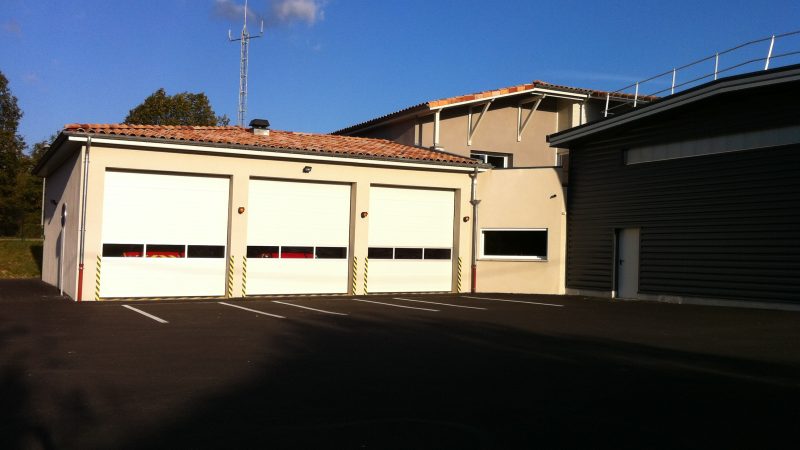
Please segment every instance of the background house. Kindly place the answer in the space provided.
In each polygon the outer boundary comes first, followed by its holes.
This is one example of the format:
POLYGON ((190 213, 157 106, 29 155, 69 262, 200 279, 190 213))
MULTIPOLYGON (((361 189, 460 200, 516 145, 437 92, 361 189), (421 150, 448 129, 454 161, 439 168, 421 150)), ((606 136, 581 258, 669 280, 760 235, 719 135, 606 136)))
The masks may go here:
MULTIPOLYGON (((608 92, 557 85, 541 81, 535 82, 482 92, 441 99, 422 103, 336 131, 333 134, 387 139, 408 145, 439 148, 459 155, 477 158, 498 168, 560 166, 567 149, 559 150, 550 147, 544 138, 549 134, 601 118, 608 92)), ((627 105, 633 97, 626 94, 614 94, 611 98, 611 106, 627 105)))
MULTIPOLYGON (((473 158, 493 166, 494 170, 478 174, 476 182, 476 222, 475 231, 477 290, 483 292, 545 293, 554 294, 564 293, 566 230, 566 170, 569 150, 549 147, 546 135, 601 118, 609 93, 593 90, 556 85, 540 81, 526 84, 427 102, 333 132, 339 135, 383 138, 408 145, 440 149, 456 155, 473 158)), ((618 110, 624 110, 633 97, 616 93, 609 101, 618 110)))
POLYGON ((550 137, 551 146, 569 148, 571 156, 566 288, 571 293, 682 302, 781 302, 797 305, 800 300, 800 176, 800 66, 796 65, 721 79, 676 94, 616 117, 560 132, 550 137))

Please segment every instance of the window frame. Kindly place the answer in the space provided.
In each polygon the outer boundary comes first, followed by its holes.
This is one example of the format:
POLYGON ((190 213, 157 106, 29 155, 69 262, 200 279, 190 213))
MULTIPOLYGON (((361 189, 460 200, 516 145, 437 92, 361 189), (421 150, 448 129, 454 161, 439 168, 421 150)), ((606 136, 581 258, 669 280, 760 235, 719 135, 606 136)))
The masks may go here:
POLYGON ((550 241, 549 230, 548 228, 481 228, 480 231, 479 260, 485 260, 489 261, 493 260, 502 261, 526 261, 545 262, 549 261, 549 255, 539 256, 511 255, 489 255, 485 254, 485 232, 490 231, 512 231, 516 232, 523 231, 541 231, 545 232, 546 240, 546 252, 548 253, 550 241))
POLYGON ((507 169, 513 167, 513 153, 506 153, 494 152, 478 150, 470 150, 470 158, 481 160, 484 164, 488 164, 488 157, 500 157, 504 158, 504 163, 505 163, 503 167, 495 167, 495 169, 507 169), (476 157, 472 155, 480 155, 480 157, 476 157))

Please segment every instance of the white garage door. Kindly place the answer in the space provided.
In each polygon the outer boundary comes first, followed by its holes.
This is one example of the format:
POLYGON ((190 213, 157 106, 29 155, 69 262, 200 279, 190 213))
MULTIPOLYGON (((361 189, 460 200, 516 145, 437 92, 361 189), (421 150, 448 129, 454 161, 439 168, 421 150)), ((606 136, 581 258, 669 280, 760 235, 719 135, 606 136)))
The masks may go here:
POLYGON ((249 192, 247 255, 248 261, 247 295, 337 293, 348 293, 348 255, 350 212, 350 185, 336 184, 293 182, 270 180, 251 180, 249 192))
POLYGON ((452 291, 452 255, 454 208, 454 191, 376 187, 372 187, 370 191, 369 226, 369 265, 368 288, 369 293, 388 292, 413 292, 452 291))
POLYGON ((103 255, 100 277, 100 296, 104 298, 128 297, 221 296, 225 294, 226 252, 228 217, 229 179, 225 178, 108 171, 105 175, 102 233, 103 255))

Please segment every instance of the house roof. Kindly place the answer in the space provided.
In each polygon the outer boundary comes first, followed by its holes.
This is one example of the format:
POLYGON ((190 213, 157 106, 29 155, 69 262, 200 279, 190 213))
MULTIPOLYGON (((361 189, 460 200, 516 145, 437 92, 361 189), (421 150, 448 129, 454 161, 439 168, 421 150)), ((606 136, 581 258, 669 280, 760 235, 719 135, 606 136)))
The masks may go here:
MULTIPOLYGON (((429 111, 461 103, 510 95, 526 93, 538 88, 588 96, 590 98, 600 98, 605 99, 609 93, 613 99, 626 101, 634 99, 634 95, 623 93, 612 93, 605 91, 559 85, 537 80, 530 83, 521 84, 497 89, 451 97, 424 102, 335 131, 331 134, 340 135, 345 135, 361 129, 370 127, 379 123, 409 114, 429 111)), ((643 96, 639 95, 637 100, 647 102, 659 98, 654 96, 643 96)))
MULTIPOLYGON (((80 134, 78 135, 110 136, 128 139, 176 143, 239 147, 251 150, 280 151, 326 155, 326 156, 419 162, 438 164, 484 167, 479 161, 465 157, 437 150, 400 144, 388 140, 272 130, 268 135, 254 134, 252 129, 235 126, 176 126, 154 125, 102 124, 67 124, 61 135, 80 134)), ((46 154, 39 166, 45 162, 46 154)))
POLYGON ((610 130, 622 125, 631 123, 703 100, 710 97, 728 93, 739 92, 762 86, 768 86, 800 81, 800 64, 762 71, 752 72, 718 79, 657 100, 643 106, 610 117, 585 124, 549 135, 547 139, 551 147, 570 148, 578 142, 604 131, 610 130))

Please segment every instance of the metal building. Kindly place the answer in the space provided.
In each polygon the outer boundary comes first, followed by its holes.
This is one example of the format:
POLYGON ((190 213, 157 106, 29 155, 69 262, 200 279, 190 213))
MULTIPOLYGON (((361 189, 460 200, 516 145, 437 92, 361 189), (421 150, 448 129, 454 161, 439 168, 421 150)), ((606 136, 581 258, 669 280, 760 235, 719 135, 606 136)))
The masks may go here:
POLYGON ((682 302, 753 304, 763 302, 800 303, 800 95, 800 66, 796 65, 721 79, 675 94, 629 112, 550 135, 551 146, 569 148, 571 154, 566 286, 569 293, 682 302))

